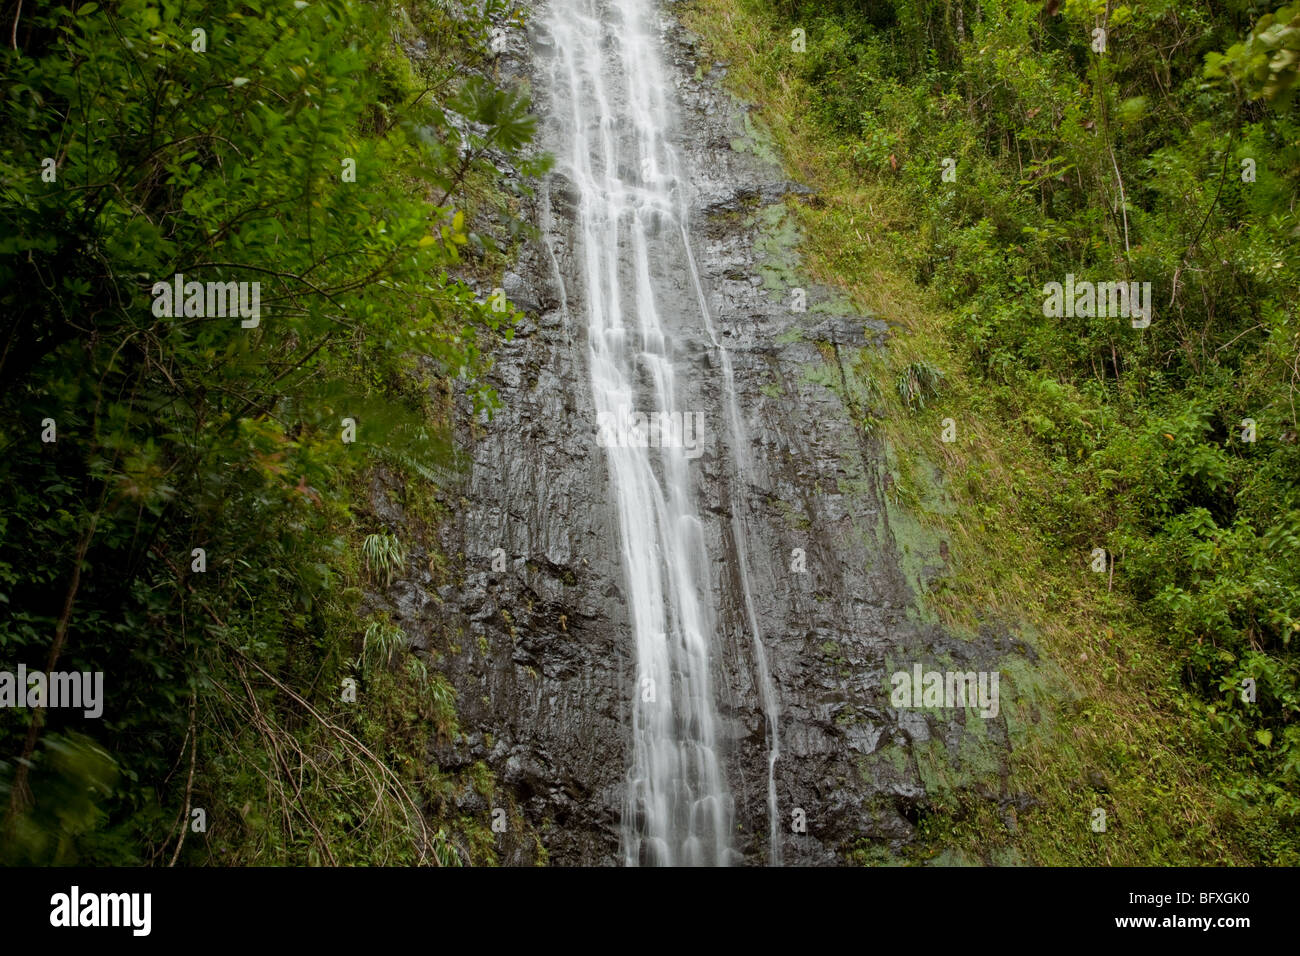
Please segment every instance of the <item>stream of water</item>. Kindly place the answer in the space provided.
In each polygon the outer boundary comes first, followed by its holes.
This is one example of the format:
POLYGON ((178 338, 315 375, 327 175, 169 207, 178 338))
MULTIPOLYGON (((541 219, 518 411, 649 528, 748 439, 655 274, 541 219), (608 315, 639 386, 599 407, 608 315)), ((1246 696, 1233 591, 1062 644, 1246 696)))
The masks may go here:
MULTIPOLYGON (((747 436, 736 401, 730 358, 716 337, 691 248, 687 199, 689 187, 669 138, 673 116, 672 87, 662 61, 654 0, 552 0, 545 23, 551 39, 547 68, 554 107, 550 122, 559 171, 573 183, 577 196, 572 281, 582 300, 573 304, 575 321, 585 324, 592 392, 617 512, 635 675, 631 746, 622 819, 622 851, 627 865, 727 865, 741 859, 734 847, 735 805, 724 770, 710 663, 719 638, 704 527, 695 499, 690 469, 706 438, 698 431, 725 419, 734 475, 748 476, 747 436), (691 322, 701 340, 720 356, 724 409, 679 408, 680 355, 675 361, 672 327, 691 322)), ((776 703, 754 605, 744 519, 733 483, 731 528, 742 591, 746 627, 753 643, 768 737, 769 862, 780 863, 774 772, 779 755, 776 703)))

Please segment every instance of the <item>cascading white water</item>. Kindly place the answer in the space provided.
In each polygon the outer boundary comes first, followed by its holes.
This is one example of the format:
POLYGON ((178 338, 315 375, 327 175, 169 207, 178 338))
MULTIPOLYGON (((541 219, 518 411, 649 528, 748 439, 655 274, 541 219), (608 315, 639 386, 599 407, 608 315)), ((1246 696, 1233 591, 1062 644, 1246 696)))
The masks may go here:
MULTIPOLYGON (((551 83, 561 171, 573 181, 577 194, 575 257, 581 268, 581 305, 586 311, 592 389, 598 421, 617 424, 603 442, 616 502, 636 665, 632 727, 632 753, 623 818, 623 852, 628 865, 725 865, 739 859, 731 844, 734 809, 717 750, 710 658, 715 622, 703 528, 693 502, 687 441, 642 442, 620 430, 628 411, 680 419, 673 356, 664 321, 664 301, 682 303, 673 268, 691 273, 708 339, 717 348, 685 227, 687 208, 676 156, 667 139, 670 116, 666 81, 651 26, 652 0, 552 0, 547 23, 553 50, 551 83)), ((775 705, 750 587, 742 526, 733 518, 746 610, 753 636, 769 730, 769 795, 773 861, 779 861, 772 773, 777 755, 775 705)), ((730 361, 724 356, 732 442, 745 440, 734 398, 730 361)))
MULTIPOLYGON (((747 528, 737 482, 731 484, 732 528, 745 611, 754 649, 758 686, 767 727, 768 766, 769 865, 780 866, 782 861, 774 767, 780 756, 779 733, 779 711, 755 603, 749 568, 747 528)), ((683 220, 682 237, 701 314, 711 343, 721 357, 733 453, 734 473, 738 479, 753 473, 749 450, 749 438, 737 405, 733 366, 728 351, 718 342, 686 229, 683 220)))

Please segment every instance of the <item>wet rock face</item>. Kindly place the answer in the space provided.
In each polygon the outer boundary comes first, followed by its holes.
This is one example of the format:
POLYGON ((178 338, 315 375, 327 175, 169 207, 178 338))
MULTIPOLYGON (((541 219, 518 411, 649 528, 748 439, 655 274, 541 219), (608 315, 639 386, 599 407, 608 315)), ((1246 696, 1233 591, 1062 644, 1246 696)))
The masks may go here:
MULTIPOLYGON (((909 840, 926 793, 913 742, 960 738, 965 713, 943 719, 890 706, 890 673, 901 660, 944 657, 973 670, 995 667, 993 650, 915 623, 913 603, 877 481, 878 455, 855 428, 829 377, 806 373, 877 339, 884 324, 860 317, 791 310, 791 291, 774 282, 762 237, 763 211, 807 192, 757 156, 731 147, 745 135, 744 115, 672 16, 671 5, 660 13, 665 61, 679 106, 673 138, 691 188, 692 244, 717 335, 735 367, 736 402, 748 433, 747 456, 732 447, 719 355, 705 333, 683 260, 661 266, 679 279, 666 289, 683 409, 705 413, 706 452, 692 463, 699 514, 704 521, 717 623, 713 668, 721 744, 736 811, 735 847, 751 865, 768 862, 767 735, 731 517, 739 509, 760 625, 779 706, 780 758, 774 770, 785 864, 835 864, 867 845, 895 852, 909 840)), ((593 408, 573 221, 577 192, 558 169, 540 189, 531 215, 548 241, 531 243, 501 285, 528 318, 497 354, 490 379, 502 402, 494 417, 466 423, 460 437, 468 458, 462 487, 445 502, 454 514, 442 531, 442 546, 455 560, 454 582, 432 595, 409 581, 396 594, 396 619, 429 648, 457 690, 461 737, 431 744, 429 759, 447 770, 485 761, 496 774, 500 794, 534 827, 554 864, 620 864, 620 827, 635 680, 618 522, 593 408)), ((530 77, 544 131, 548 105, 545 77, 532 74, 527 50, 544 50, 550 39, 540 25, 502 39, 504 71, 530 77)), ((499 848, 503 863, 533 862, 533 843, 504 833, 499 848)), ((988 736, 1004 740, 1001 721, 989 721, 988 736)), ((808 289, 809 309, 826 296, 808 289)))

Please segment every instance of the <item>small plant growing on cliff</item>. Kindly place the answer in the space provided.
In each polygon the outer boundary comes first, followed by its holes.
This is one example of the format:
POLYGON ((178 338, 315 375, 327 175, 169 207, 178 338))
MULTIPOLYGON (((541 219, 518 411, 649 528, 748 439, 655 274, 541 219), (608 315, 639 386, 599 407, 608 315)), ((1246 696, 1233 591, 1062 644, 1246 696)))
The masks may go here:
POLYGON ((386 530, 382 533, 372 533, 365 537, 362 549, 367 573, 377 582, 380 574, 384 575, 384 586, 388 587, 391 583, 393 572, 403 570, 405 563, 405 556, 397 536, 388 534, 386 530))
POLYGON ((882 419, 879 409, 882 403, 883 391, 878 378, 873 372, 859 365, 855 370, 858 374, 859 396, 857 403, 860 414, 860 424, 864 434, 870 436, 875 434, 882 419))
POLYGON ((458 734, 458 723, 456 713, 456 693, 454 688, 442 674, 429 674, 426 668, 424 673, 422 691, 426 696, 426 701, 430 709, 433 722, 440 738, 449 739, 458 734))
POLYGON ((362 650, 353 665, 364 675, 370 673, 375 666, 389 667, 397 654, 407 643, 407 636, 401 628, 386 620, 376 619, 368 623, 364 632, 362 650))
POLYGON ((432 843, 432 853, 440 866, 449 867, 459 867, 463 865, 463 861, 455 846, 448 837, 444 828, 440 828, 434 836, 432 843))
POLYGON ((945 374, 933 364, 925 360, 919 360, 909 364, 897 378, 896 389, 902 402, 908 410, 915 411, 925 407, 927 399, 937 397, 940 393, 940 386, 945 374))

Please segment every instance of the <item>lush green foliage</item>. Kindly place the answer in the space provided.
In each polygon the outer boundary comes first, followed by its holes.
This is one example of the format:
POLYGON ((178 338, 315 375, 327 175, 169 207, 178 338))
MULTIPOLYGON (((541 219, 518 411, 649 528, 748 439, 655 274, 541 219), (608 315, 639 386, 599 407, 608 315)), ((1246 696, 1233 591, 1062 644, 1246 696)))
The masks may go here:
POLYGON ((807 50, 787 38, 779 50, 780 66, 818 91, 806 107, 843 164, 864 180, 886 184, 905 200, 906 219, 869 225, 956 317, 948 337, 988 394, 1048 455, 1056 492, 1027 506, 1040 536, 1084 566, 1093 547, 1105 547, 1114 559, 1114 584, 1138 600, 1147 620, 1172 641, 1220 791, 1259 822, 1255 858, 1295 861, 1294 822, 1300 814, 1300 639, 1300 422, 1300 325, 1295 308, 1300 285, 1300 116, 1290 94, 1297 78, 1297 8, 1293 3, 1252 22, 1249 3, 975 0, 752 0, 784 38, 803 28, 807 50), (1045 317, 1045 283, 1064 282, 1068 272, 1078 280, 1151 282, 1154 305, 1150 328, 1134 328, 1126 317, 1045 317), (1246 679, 1255 681, 1255 701, 1243 697, 1246 679))
POLYGON ((0 713, 0 775, 6 860, 158 863, 181 859, 273 862, 456 861, 446 833, 429 833, 421 800, 442 785, 394 751, 420 752, 421 735, 455 728, 451 688, 407 652, 401 632, 359 617, 363 584, 384 585, 405 566, 406 547, 367 516, 364 475, 377 466, 426 484, 447 466, 447 442, 438 424, 451 378, 473 378, 512 319, 458 277, 489 273, 496 242, 470 230, 474 204, 520 189, 499 170, 514 159, 525 177, 539 168, 519 159, 534 124, 521 94, 497 89, 483 73, 489 19, 502 5, 417 2, 394 8, 351 0, 120 0, 25 9, 0 63, 5 79, 0 107, 0 324, 0 668, 104 671, 107 705, 101 721, 50 709, 43 725, 17 709, 0 713), (254 325, 237 317, 156 314, 153 283, 188 280, 261 282, 261 314, 254 325), (193 808, 205 809, 209 833, 199 837, 188 825, 193 808), (358 704, 341 699, 344 677, 359 682, 358 704), (402 49, 426 37, 428 52, 411 60, 402 49))

